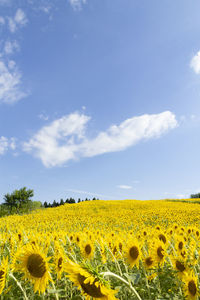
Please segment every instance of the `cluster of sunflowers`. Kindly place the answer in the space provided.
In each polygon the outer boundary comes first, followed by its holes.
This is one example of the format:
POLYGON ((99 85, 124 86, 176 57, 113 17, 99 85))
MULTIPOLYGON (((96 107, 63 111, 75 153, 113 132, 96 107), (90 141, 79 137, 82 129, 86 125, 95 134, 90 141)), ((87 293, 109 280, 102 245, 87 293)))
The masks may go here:
POLYGON ((71 205, 67 204, 58 208, 42 209, 28 215, 1 218, 0 235, 0 293, 2 299, 100 299, 105 300, 124 299, 153 299, 199 299, 200 247, 200 229, 198 217, 200 210, 199 204, 184 202, 156 201, 139 201, 127 200, 125 201, 99 201, 87 202, 71 205))

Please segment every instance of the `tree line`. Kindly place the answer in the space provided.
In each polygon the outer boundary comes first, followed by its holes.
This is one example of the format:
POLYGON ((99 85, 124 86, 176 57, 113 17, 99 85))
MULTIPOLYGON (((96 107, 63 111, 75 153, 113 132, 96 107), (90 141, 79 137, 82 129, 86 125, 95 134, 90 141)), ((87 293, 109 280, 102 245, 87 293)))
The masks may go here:
MULTIPOLYGON (((58 201, 54 200, 53 203, 47 203, 47 201, 45 201, 43 205, 40 201, 34 201, 30 199, 34 196, 34 190, 24 187, 18 190, 17 189, 10 193, 5 194, 3 198, 4 202, 0 205, 0 217, 8 215, 18 213, 16 214, 26 213, 38 208, 58 207, 58 206, 66 204, 72 204, 77 203, 75 199, 71 197, 66 199, 67 200, 60 199, 60 201, 58 201)), ((85 198, 84 200, 78 199, 77 202, 78 203, 85 201, 98 200, 100 200, 95 198, 91 199, 85 198)))
POLYGON ((200 198, 200 193, 195 193, 197 194, 192 194, 191 193, 190 198, 200 198))
MULTIPOLYGON (((51 202, 47 203, 46 200, 43 205, 44 208, 52 207, 56 207, 66 204, 72 204, 76 203, 76 200, 74 198, 70 197, 71 198, 66 198, 68 199, 64 200, 61 198, 59 202, 55 200, 54 199, 53 203, 49 203, 51 202)), ((95 198, 91 199, 86 198, 83 200, 82 200, 79 198, 78 197, 77 203, 83 202, 86 201, 91 201, 98 200, 100 199, 93 197, 95 198)))

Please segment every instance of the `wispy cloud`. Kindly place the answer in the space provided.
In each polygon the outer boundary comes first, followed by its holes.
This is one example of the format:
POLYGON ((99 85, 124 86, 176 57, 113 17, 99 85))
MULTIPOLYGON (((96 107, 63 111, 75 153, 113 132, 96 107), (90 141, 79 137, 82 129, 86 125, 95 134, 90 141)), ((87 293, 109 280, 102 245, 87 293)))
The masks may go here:
POLYGON ((153 115, 144 115, 137 117, 133 117, 124 121, 119 125, 113 125, 105 131, 99 133, 95 138, 89 139, 85 134, 87 122, 91 119, 87 116, 79 113, 73 113, 56 120, 49 125, 42 128, 26 143, 24 143, 24 151, 29 152, 41 159, 43 164, 47 167, 60 166, 70 160, 75 160, 82 157, 91 157, 102 154, 112 152, 121 151, 141 141, 159 137, 163 134, 177 126, 177 122, 174 114, 168 111, 162 113, 153 115))
POLYGON ((5 43, 4 49, 4 53, 7 55, 13 54, 15 51, 19 51, 20 47, 17 41, 16 40, 12 41, 7 40, 5 43))
POLYGON ((128 185, 118 185, 117 187, 121 189, 126 189, 124 190, 132 189, 132 186, 128 185))
POLYGON ((0 60, 0 102, 9 103, 13 103, 23 98, 27 95, 26 93, 22 91, 21 86, 21 74, 16 66, 15 62, 13 60, 9 60, 7 65, 3 60, 0 60))
POLYGON ((16 140, 13 138, 11 138, 9 139, 3 136, 1 136, 0 139, 0 155, 6 154, 4 153, 9 149, 15 150, 16 146, 16 140))
POLYGON ((66 189, 65 191, 74 193, 81 194, 85 195, 98 197, 102 199, 118 199, 115 197, 111 196, 98 193, 94 192, 90 192, 82 190, 72 189, 66 189))
POLYGON ((49 118, 46 114, 42 113, 38 115, 38 118, 42 120, 47 121, 49 118))
POLYGON ((200 74, 200 51, 197 52, 197 53, 192 59, 190 63, 190 67, 193 69, 196 74, 200 74))
POLYGON ((78 10, 80 10, 81 9, 83 4, 86 4, 86 0, 69 0, 69 2, 73 8, 73 9, 78 10))
POLYGON ((9 26, 10 31, 13 33, 19 28, 17 27, 22 27, 26 25, 28 21, 25 13, 22 9, 18 8, 15 15, 12 19, 11 17, 8 18, 9 26))
POLYGON ((0 17, 0 25, 4 25, 5 24, 5 20, 1 15, 0 17))
MULTIPOLYGON (((9 38, 9 35, 7 34, 8 37, 6 41, 1 41, 0 65, 0 103, 14 103, 18 101, 28 95, 24 90, 22 86, 22 75, 15 61, 10 58, 15 52, 20 50, 20 45, 16 39, 9 38)), ((8 28, 11 33, 15 33, 17 29, 26 25, 28 21, 25 12, 20 8, 18 8, 15 13, 14 17, 7 16, 4 18, 0 16, 0 23, 5 24, 7 21, 8 28)), ((8 1, 1 1, 0 5, 5 3, 8 1)))
POLYGON ((180 193, 166 192, 164 193, 167 198, 174 199, 184 199, 188 198, 188 195, 186 194, 180 193))

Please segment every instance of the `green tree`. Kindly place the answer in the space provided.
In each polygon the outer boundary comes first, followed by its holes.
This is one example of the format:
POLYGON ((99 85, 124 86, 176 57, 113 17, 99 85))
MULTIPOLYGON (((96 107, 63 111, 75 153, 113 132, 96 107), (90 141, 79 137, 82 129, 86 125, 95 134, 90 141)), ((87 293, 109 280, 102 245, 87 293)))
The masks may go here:
POLYGON ((23 204, 26 204, 30 203, 31 199, 34 195, 34 191, 30 189, 26 190, 28 189, 25 187, 24 187, 19 190, 15 190, 12 194, 13 196, 16 200, 18 204, 19 208, 22 208, 23 204))
POLYGON ((52 207, 57 207, 58 205, 58 204, 55 199, 52 204, 52 207))
POLYGON ((7 206, 9 209, 10 214, 15 206, 16 209, 17 207, 17 201, 15 197, 14 198, 13 194, 11 194, 7 193, 6 195, 5 193, 3 200, 4 198, 4 202, 3 205, 7 206))
POLYGON ((4 195, 4 202, 3 204, 9 208, 10 214, 15 206, 15 208, 19 213, 19 209, 23 209, 21 208, 24 207, 27 209, 32 208, 32 202, 30 198, 32 198, 34 195, 34 191, 25 187, 22 188, 18 190, 14 190, 13 193, 4 195))
POLYGON ((64 200, 62 199, 60 199, 60 204, 58 205, 64 205, 64 200))
POLYGON ((200 193, 196 193, 198 194, 191 194, 190 198, 200 198, 200 193))

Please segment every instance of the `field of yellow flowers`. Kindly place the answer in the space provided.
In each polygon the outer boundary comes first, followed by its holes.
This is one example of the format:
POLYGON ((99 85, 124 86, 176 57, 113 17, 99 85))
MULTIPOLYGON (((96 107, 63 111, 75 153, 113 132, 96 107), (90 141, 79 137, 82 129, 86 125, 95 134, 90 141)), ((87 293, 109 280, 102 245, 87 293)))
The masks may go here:
POLYGON ((129 200, 121 201, 102 201, 90 201, 72 205, 68 204, 55 208, 37 210, 31 214, 21 216, 17 215, 10 216, 0 219, 0 299, 57 299, 75 300, 88 299, 112 300, 117 299, 125 300, 138 299, 148 300, 181 299, 199 299, 200 247, 200 205, 189 200, 175 201, 164 200, 144 201, 129 200))

